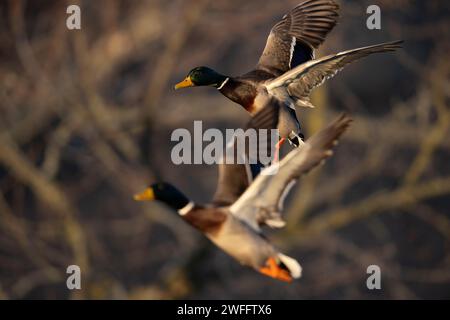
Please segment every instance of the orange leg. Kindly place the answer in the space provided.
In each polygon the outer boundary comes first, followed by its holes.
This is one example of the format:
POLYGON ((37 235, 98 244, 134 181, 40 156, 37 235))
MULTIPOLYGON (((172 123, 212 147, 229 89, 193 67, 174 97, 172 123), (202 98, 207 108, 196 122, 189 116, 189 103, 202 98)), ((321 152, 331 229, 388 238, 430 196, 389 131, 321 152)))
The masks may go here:
POLYGON ((277 143, 275 147, 275 153, 273 163, 275 163, 279 162, 279 155, 281 147, 286 140, 286 138, 281 138, 277 143))
POLYGON ((266 262, 265 266, 259 269, 259 272, 270 277, 283 281, 287 282, 291 282, 292 278, 290 274, 287 270, 280 268, 276 261, 273 257, 270 257, 266 262))

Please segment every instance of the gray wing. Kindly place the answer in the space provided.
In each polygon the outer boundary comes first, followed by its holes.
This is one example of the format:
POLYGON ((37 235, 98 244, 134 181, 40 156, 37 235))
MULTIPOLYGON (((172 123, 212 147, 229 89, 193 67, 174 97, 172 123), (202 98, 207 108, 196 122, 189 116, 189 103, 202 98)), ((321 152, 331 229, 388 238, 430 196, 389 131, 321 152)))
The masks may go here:
MULTIPOLYGON (((233 149, 234 158, 232 163, 225 163, 225 155, 222 155, 222 160, 219 165, 218 180, 216 191, 212 203, 215 206, 227 206, 233 204, 242 194, 248 187, 264 167, 259 158, 254 161, 250 161, 249 157, 248 146, 244 149, 244 154, 238 154, 236 140, 234 137, 231 142, 227 144, 225 152, 229 152, 233 149), (237 160, 239 156, 243 160, 244 164, 238 164, 237 160)), ((270 108, 266 107, 255 115, 247 124, 245 129, 272 129, 277 127, 278 119, 278 108, 270 108)), ((266 148, 266 155, 270 154, 271 143, 269 134, 266 136, 259 136, 257 142, 257 149, 266 148)))
POLYGON ((346 51, 333 55, 326 56, 322 58, 305 63, 287 72, 281 76, 270 81, 266 85, 269 92, 276 88, 284 87, 291 98, 295 101, 297 106, 313 107, 309 102, 309 95, 314 88, 320 85, 325 81, 335 75, 347 65, 362 58, 375 53, 389 52, 401 48, 402 41, 395 41, 364 47, 346 51))
POLYGON ((250 186, 234 204, 230 207, 230 211, 237 217, 259 232, 259 225, 264 224, 274 227, 282 227, 284 223, 280 216, 285 195, 294 182, 328 157, 332 155, 332 149, 338 139, 350 124, 351 119, 345 115, 341 115, 326 128, 317 133, 307 140, 305 144, 293 150, 284 158, 280 161, 279 166, 273 165, 265 169, 261 173, 250 186))
POLYGON ((213 205, 218 207, 223 206, 228 206, 238 199, 247 188, 257 173, 253 173, 249 164, 227 164, 221 163, 219 166, 219 175, 217 187, 212 203, 213 205))
POLYGON ((319 46, 324 41, 326 36, 333 28, 337 24, 339 6, 334 0, 308 0, 298 5, 287 14, 276 24, 272 28, 267 40, 266 45, 258 63, 257 68, 267 71, 277 76, 313 58, 313 50, 319 46))

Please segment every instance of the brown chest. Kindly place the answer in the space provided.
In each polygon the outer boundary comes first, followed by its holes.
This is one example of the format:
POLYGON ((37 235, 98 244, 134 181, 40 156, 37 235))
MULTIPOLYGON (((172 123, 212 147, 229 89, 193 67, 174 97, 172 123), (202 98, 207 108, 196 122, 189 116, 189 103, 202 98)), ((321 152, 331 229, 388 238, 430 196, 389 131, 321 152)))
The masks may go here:
POLYGON ((195 228, 202 232, 206 234, 213 235, 219 232, 224 223, 227 219, 227 213, 223 209, 217 208, 195 208, 181 217, 184 220, 195 228))
POLYGON ((237 103, 245 108, 249 113, 254 113, 255 109, 254 101, 257 94, 257 89, 253 84, 246 82, 234 80, 231 80, 219 91, 224 95, 231 100, 237 103))

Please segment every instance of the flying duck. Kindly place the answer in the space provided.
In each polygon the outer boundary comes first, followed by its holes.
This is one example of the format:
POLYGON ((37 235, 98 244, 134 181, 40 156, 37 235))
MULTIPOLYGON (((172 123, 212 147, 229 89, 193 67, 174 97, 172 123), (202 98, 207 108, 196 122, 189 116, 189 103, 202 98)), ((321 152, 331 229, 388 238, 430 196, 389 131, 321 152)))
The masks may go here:
POLYGON ((253 116, 265 107, 269 106, 275 109, 274 118, 274 128, 278 128, 280 139, 276 146, 278 150, 286 139, 295 146, 302 144, 303 136, 295 111, 295 107, 314 107, 310 101, 310 94, 312 90, 320 85, 326 80, 332 77, 346 65, 363 57, 376 53, 393 51, 400 47, 401 41, 397 41, 379 44, 346 51, 316 59, 314 57, 314 52, 324 41, 327 35, 337 23, 339 6, 334 0, 307 0, 298 5, 283 17, 271 30, 262 54, 255 69, 243 75, 235 77, 224 75, 204 66, 194 68, 188 74, 184 80, 175 85, 175 89, 197 86, 212 86, 225 96, 243 107, 253 116))
POLYGON ((172 185, 167 183, 159 183, 153 184, 142 192, 135 195, 134 199, 138 201, 159 200, 178 212, 182 219, 204 234, 217 246, 242 264, 246 265, 267 276, 283 281, 289 282, 301 276, 302 268, 296 260, 282 253, 275 248, 262 233, 261 226, 265 225, 276 228, 286 225, 281 217, 281 213, 285 197, 293 183, 332 154, 331 150, 351 121, 347 116, 342 115, 327 127, 310 138, 300 147, 293 150, 279 162, 266 168, 252 181, 248 170, 245 165, 230 164, 221 164, 219 168, 219 176, 217 189, 211 204, 203 205, 195 203, 172 185))

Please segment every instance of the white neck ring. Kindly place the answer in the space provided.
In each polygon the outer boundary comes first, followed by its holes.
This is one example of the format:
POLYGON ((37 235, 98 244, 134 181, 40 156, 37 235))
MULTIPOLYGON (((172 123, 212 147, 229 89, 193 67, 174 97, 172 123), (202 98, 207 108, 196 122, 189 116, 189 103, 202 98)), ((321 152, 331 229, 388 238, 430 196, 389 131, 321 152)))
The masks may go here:
POLYGON ((179 215, 185 215, 190 211, 191 211, 195 204, 193 203, 195 202, 190 201, 189 203, 182 208, 178 210, 179 215))

